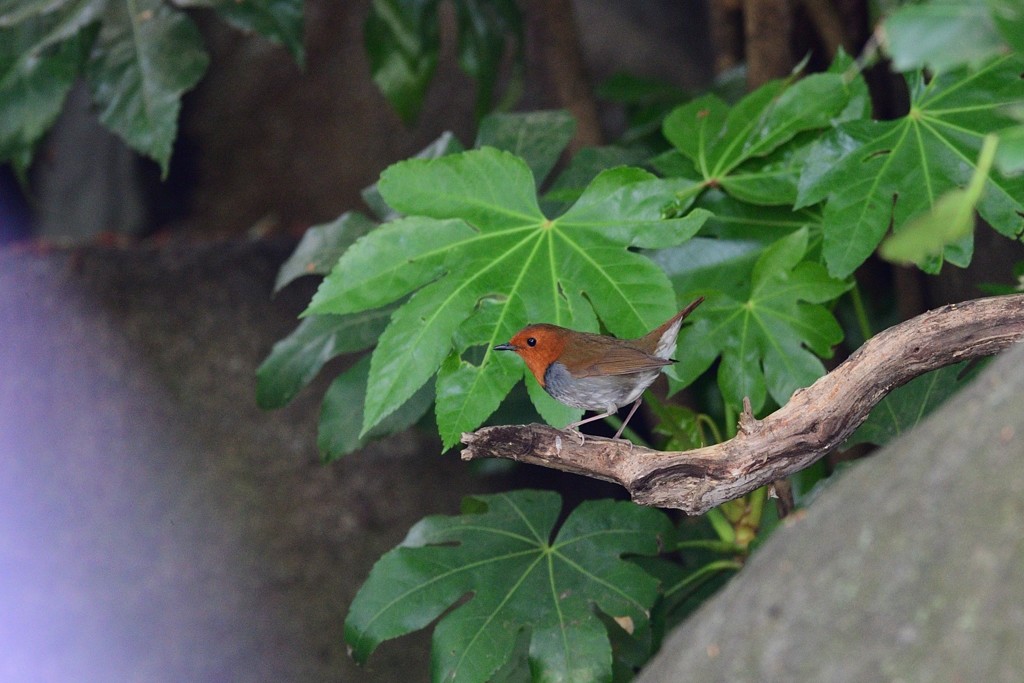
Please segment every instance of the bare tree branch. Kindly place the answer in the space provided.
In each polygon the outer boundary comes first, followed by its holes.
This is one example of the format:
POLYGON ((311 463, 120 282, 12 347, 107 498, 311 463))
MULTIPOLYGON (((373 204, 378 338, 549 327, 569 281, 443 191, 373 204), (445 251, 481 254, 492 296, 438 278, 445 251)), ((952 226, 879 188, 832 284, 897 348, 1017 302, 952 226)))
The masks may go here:
POLYGON ((486 427, 463 435, 463 460, 497 456, 540 465, 622 484, 637 503, 682 510, 695 515, 803 469, 839 446, 867 417, 871 409, 893 389, 922 374, 967 359, 996 354, 1024 337, 1024 294, 972 300, 932 310, 882 332, 871 339, 835 369, 806 389, 798 390, 784 407, 760 421, 747 410, 740 416, 738 436, 726 442, 690 451, 661 452, 599 437, 588 437, 582 445, 569 433, 544 425, 486 427))

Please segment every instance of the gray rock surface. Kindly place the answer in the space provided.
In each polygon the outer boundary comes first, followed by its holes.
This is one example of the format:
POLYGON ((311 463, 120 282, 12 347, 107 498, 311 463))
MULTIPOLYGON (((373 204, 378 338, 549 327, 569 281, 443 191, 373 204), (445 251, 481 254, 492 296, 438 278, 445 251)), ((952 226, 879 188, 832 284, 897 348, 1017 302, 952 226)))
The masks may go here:
POLYGON ((438 442, 414 431, 387 439, 328 467, 319 464, 314 435, 323 380, 282 411, 263 413, 254 404, 254 371, 275 341, 291 329, 311 290, 300 285, 271 300, 272 277, 288 249, 256 244, 123 251, 101 250, 43 255, 0 251, 0 680, 21 682, 200 681, 427 681, 428 638, 422 634, 384 645, 363 670, 349 660, 342 638, 344 612, 373 563, 425 514, 457 512, 461 495, 484 488, 452 454, 441 456, 438 442))
POLYGON ((733 581, 667 638, 660 653, 638 678, 641 683, 687 681, 744 683, 827 681, 832 683, 894 681, 1016 683, 1024 676, 1024 429, 1020 402, 1024 389, 1024 347, 1018 346, 997 359, 970 387, 952 399, 923 424, 841 477, 810 507, 805 516, 778 531, 733 581))

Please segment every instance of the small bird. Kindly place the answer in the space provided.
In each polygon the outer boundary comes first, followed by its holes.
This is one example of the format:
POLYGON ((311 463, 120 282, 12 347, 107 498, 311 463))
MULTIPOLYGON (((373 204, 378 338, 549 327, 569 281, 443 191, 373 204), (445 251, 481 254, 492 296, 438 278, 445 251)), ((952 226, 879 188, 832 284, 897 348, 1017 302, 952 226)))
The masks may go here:
POLYGON ((675 349, 682 322, 705 298, 701 296, 659 327, 639 339, 623 340, 608 336, 576 331, 549 324, 532 324, 517 332, 509 342, 495 346, 495 350, 515 352, 521 357, 542 387, 555 399, 569 406, 602 413, 570 424, 565 428, 579 433, 578 426, 609 416, 628 403, 633 402, 632 408, 613 438, 618 439, 640 404, 643 391, 654 382, 663 367, 677 361, 669 357, 675 349))

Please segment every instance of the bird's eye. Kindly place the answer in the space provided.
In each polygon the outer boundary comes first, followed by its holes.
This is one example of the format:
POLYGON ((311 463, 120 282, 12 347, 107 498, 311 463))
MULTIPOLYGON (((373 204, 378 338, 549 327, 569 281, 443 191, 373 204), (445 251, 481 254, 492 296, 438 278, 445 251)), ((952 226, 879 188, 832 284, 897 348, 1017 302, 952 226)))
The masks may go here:
POLYGON ((532 347, 536 346, 537 342, 535 338, 531 337, 526 340, 526 342, 528 346, 532 347))

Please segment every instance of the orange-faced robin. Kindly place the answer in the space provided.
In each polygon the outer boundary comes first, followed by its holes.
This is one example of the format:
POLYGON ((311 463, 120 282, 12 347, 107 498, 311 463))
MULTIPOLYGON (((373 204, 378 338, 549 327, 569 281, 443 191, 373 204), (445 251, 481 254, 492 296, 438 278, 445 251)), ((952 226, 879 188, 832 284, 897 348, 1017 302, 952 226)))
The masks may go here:
POLYGON ((567 429, 577 431, 580 425, 609 416, 628 403, 633 402, 632 408, 613 438, 618 439, 641 402, 642 392, 653 383, 664 366, 676 362, 670 357, 675 349, 682 322, 705 298, 701 296, 659 327, 637 339, 625 340, 603 335, 576 331, 549 324, 533 324, 522 329, 507 343, 495 346, 494 350, 513 351, 521 357, 542 387, 554 398, 571 407, 604 412, 568 425, 567 429))

